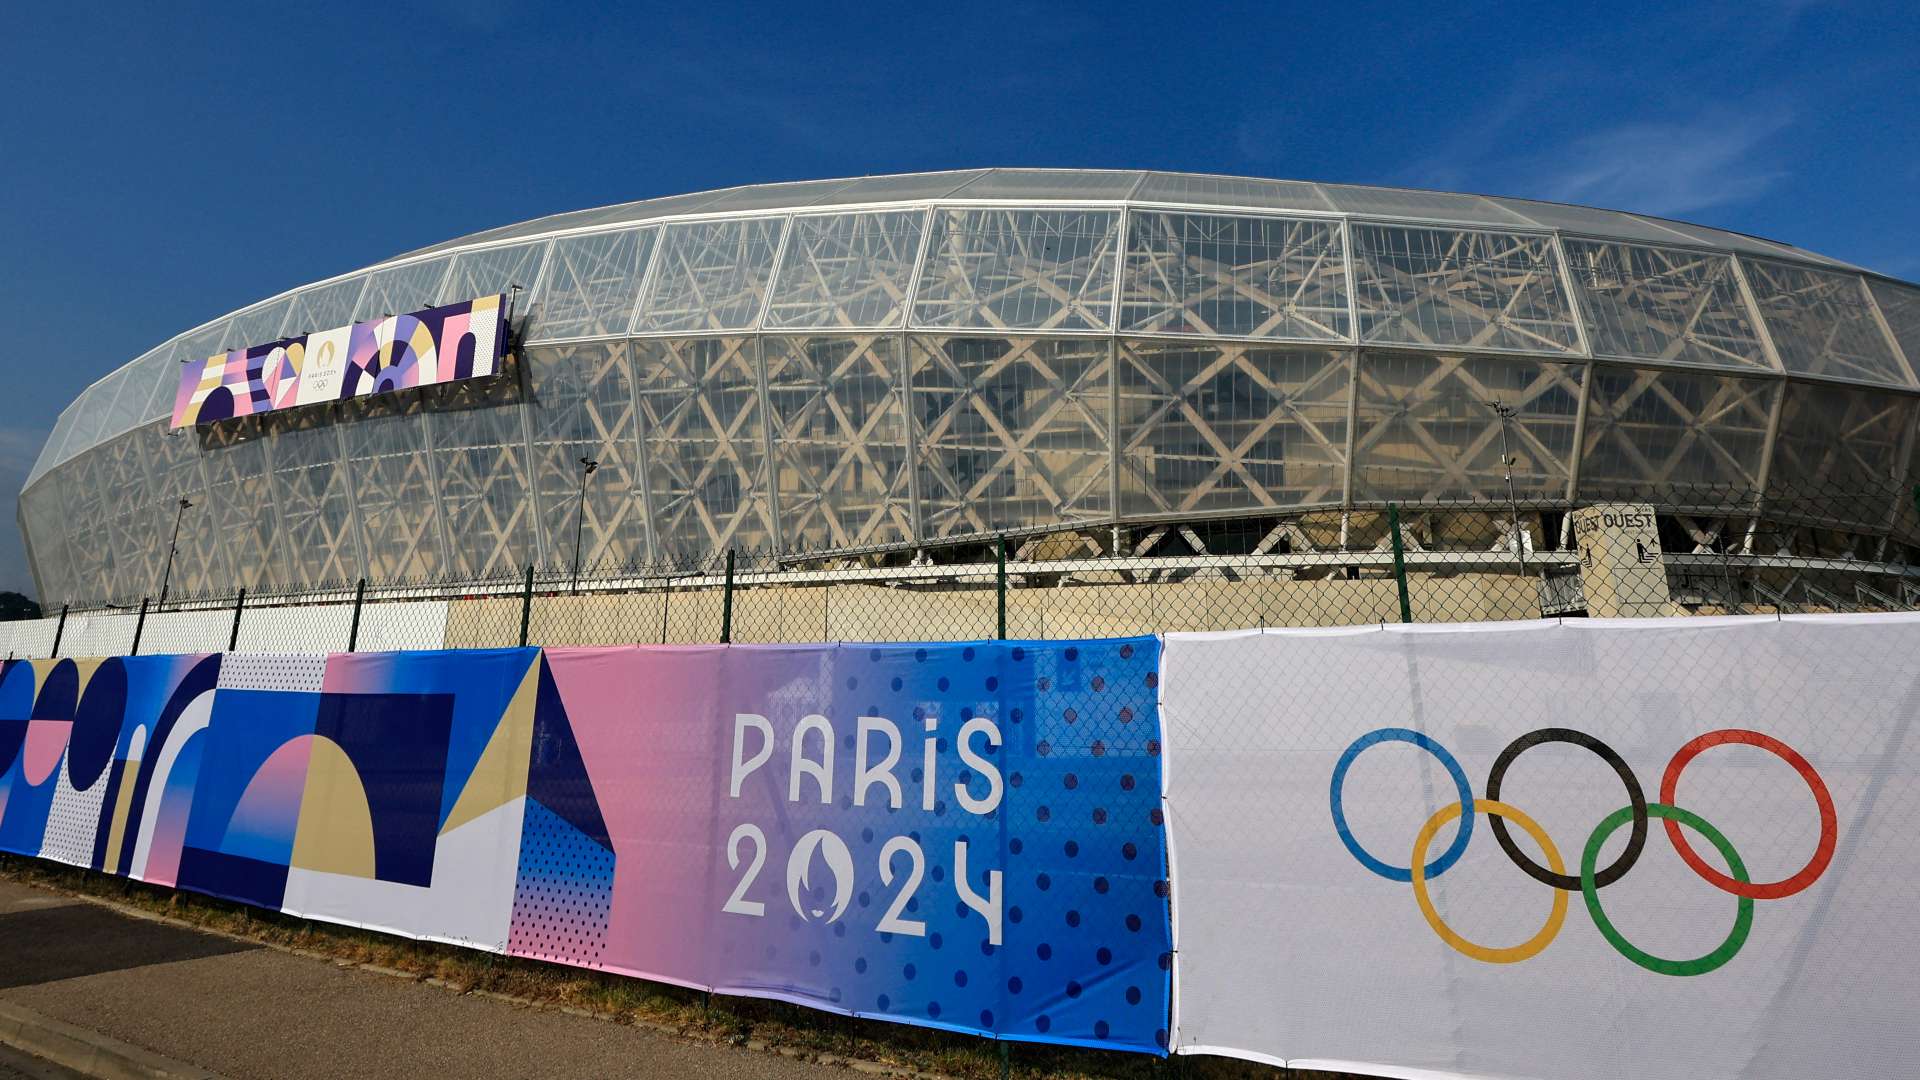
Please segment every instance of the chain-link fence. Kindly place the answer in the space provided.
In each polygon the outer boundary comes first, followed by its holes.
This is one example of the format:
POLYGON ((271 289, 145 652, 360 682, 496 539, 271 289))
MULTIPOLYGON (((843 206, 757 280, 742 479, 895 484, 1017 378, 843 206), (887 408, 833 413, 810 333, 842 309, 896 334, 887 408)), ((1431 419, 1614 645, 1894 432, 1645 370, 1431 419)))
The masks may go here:
POLYGON ((731 551, 715 556, 640 564, 528 567, 490 577, 350 582, 322 592, 168 595, 0 626, 0 646, 11 656, 96 655, 201 651, 314 651, 677 643, 1085 638, 1176 631, 1403 622, 1496 621, 1561 616, 1667 616, 1920 609, 1920 491, 1889 486, 1804 491, 1682 486, 1613 493, 1606 502, 1433 502, 1371 505, 1159 522, 1103 522, 902 547, 804 552, 731 551))

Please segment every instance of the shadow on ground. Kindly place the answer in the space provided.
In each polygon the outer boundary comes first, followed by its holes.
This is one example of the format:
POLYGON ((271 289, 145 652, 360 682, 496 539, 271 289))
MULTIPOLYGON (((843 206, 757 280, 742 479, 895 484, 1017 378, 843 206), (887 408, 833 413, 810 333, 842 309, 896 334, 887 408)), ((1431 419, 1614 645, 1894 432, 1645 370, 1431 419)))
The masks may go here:
POLYGON ((126 969, 230 954, 264 947, 156 922, 132 919, 89 903, 73 903, 0 913, 0 955, 7 959, 0 967, 0 990, 126 969))

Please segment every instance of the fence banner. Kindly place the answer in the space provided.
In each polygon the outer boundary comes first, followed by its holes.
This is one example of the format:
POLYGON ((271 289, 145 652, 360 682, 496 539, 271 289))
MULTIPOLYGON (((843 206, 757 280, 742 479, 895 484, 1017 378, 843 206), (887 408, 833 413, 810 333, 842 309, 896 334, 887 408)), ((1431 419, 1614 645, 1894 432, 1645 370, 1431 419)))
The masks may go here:
POLYGON ((1920 1049, 1920 748, 1912 729, 1920 704, 1920 620, 1914 615, 1544 622, 1168 636, 1163 671, 1176 942, 1176 1049, 1399 1077, 1877 1077, 1910 1074, 1920 1049))
POLYGON ((1159 797, 1156 640, 863 646, 757 646, 547 650, 538 701, 510 952, 851 1013, 1005 1037, 1162 1052, 1167 1034, 1169 935, 1159 797))
POLYGON ((1157 641, 1147 638, 1093 642, 460 650, 418 653, 193 655, 9 662, 0 674, 0 848, 329 921, 850 1013, 1011 1038, 1163 1052, 1168 1039, 1171 948, 1160 796, 1157 641))

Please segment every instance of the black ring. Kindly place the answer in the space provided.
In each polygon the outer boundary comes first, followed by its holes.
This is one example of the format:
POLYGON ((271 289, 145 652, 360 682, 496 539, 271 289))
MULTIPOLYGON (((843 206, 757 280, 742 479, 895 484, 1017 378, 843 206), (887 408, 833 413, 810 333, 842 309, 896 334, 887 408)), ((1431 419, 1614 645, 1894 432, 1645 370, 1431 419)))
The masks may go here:
MULTIPOLYGON (((1499 801, 1501 783, 1508 768, 1521 753, 1536 745, 1553 742, 1565 742, 1588 749, 1608 764, 1618 776, 1629 794, 1632 813, 1632 829, 1625 850, 1609 865, 1595 875, 1595 888, 1603 888, 1615 882, 1632 868, 1641 854, 1647 837, 1649 817, 1645 796, 1637 780, 1625 762, 1611 747, 1590 735, 1571 729, 1550 727, 1536 730, 1517 738, 1501 751, 1490 770, 1485 789, 1487 799, 1499 801)), ((1489 815, 1494 834, 1499 844, 1514 864, 1538 882, 1569 892, 1581 891, 1581 879, 1576 875, 1557 874, 1535 862, 1522 851, 1509 833, 1506 822, 1498 816, 1489 815)))

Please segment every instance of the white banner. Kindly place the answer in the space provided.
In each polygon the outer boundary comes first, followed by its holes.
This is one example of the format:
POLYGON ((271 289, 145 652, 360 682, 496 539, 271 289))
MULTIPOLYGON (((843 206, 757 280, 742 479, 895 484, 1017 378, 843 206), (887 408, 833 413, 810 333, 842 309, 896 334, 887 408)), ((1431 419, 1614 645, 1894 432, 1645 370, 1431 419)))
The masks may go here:
POLYGON ((1912 728, 1920 706, 1920 616, 1612 620, 1167 636, 1162 678, 1175 947, 1176 1050, 1397 1077, 1702 1078, 1892 1077, 1920 1067, 1920 748, 1912 728))

